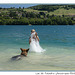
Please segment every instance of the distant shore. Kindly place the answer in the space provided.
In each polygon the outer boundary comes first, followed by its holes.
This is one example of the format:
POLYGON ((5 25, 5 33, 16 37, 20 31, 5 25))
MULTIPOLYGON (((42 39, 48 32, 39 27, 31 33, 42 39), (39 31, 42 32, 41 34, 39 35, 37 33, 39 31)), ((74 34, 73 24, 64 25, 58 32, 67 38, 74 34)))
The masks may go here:
POLYGON ((21 7, 17 8, 13 7, 9 8, 4 8, 0 7, 0 25, 75 25, 75 12, 74 14, 75 10, 75 5, 36 5, 38 6, 34 6, 27 8, 23 8, 25 7, 21 8, 21 7))

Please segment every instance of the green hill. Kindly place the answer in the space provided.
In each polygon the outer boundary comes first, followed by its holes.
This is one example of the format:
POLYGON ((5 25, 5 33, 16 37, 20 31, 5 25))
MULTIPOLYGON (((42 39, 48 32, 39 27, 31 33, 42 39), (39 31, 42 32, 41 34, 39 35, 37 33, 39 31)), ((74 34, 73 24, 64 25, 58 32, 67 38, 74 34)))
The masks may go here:
POLYGON ((10 8, 0 8, 0 25, 75 25, 75 5, 36 5, 38 6, 34 6, 27 8, 12 8, 14 7, 10 8))
POLYGON ((61 9, 58 9, 54 11, 49 13, 50 15, 54 14, 55 15, 75 15, 75 9, 71 9, 67 10, 63 8, 59 8, 61 9))
POLYGON ((49 12, 46 14, 53 15, 51 14, 58 15, 75 15, 75 5, 71 5, 70 4, 66 5, 39 5, 31 7, 28 8, 31 9, 40 11, 44 12, 43 11, 49 12))
POLYGON ((75 5, 51 5, 45 4, 47 5, 42 4, 42 5, 33 6, 31 7, 22 9, 21 7, 21 9, 15 8, 13 8, 1 9, 0 10, 1 13, 7 13, 11 11, 15 11, 14 12, 21 10, 20 11, 32 12, 36 13, 43 12, 47 14, 51 15, 55 14, 53 15, 75 15, 75 5))

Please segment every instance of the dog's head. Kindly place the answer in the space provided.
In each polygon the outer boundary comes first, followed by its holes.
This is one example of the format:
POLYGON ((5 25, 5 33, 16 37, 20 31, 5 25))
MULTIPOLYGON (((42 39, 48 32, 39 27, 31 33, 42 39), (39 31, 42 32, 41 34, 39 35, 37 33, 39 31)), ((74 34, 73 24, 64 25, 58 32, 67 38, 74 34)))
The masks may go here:
POLYGON ((28 49, 24 49, 20 48, 22 52, 21 51, 21 55, 27 56, 27 54, 29 50, 29 47, 28 49))

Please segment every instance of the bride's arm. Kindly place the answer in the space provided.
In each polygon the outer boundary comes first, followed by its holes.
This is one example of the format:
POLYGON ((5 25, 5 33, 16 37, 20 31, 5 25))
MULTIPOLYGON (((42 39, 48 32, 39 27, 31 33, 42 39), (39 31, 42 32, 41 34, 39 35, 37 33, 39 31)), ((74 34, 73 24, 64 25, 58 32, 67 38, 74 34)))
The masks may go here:
POLYGON ((39 37, 38 36, 36 37, 38 40, 39 42, 39 37))
POLYGON ((38 41, 39 41, 39 36, 38 38, 37 31, 35 34, 38 41))

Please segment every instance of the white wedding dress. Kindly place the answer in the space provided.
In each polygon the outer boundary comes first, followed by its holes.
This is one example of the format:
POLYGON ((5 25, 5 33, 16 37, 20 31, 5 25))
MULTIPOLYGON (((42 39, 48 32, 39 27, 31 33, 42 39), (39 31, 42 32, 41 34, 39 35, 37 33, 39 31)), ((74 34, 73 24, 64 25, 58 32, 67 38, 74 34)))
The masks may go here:
POLYGON ((30 51, 37 52, 42 52, 46 50, 42 49, 40 45, 38 40, 35 35, 35 32, 31 34, 31 40, 30 47, 30 51))

